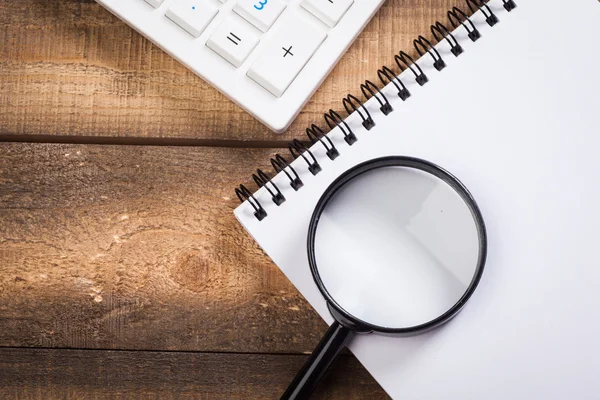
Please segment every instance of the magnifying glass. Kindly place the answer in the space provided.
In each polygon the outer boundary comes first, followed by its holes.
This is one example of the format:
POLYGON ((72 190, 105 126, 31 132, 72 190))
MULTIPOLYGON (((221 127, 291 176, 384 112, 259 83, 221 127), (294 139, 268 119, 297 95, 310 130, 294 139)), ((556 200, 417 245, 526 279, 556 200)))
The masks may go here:
POLYGON ((315 282, 325 299, 335 321, 280 399, 305 399, 310 395, 334 359, 356 333, 379 333, 402 336, 420 334, 444 324, 459 312, 476 289, 484 269, 487 247, 486 230, 481 213, 471 194, 458 179, 437 165, 421 159, 393 155, 368 161, 350 169, 333 182, 319 200, 310 221, 307 244, 309 265, 315 282))

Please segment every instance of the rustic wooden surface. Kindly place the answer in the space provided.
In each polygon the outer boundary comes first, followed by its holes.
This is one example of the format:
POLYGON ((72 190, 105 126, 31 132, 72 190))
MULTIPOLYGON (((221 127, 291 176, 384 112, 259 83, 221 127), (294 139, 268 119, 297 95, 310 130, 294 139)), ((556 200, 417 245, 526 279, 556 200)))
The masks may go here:
POLYGON ((265 167, 274 150, 268 149, 37 144, 0 144, 0 180, 2 187, 0 202, 0 232, 3 260, 0 276, 1 345, 16 346, 285 353, 310 352, 325 325, 288 281, 266 257, 233 216, 233 210, 239 203, 232 190, 239 183, 248 180, 249 167, 241 159, 252 165, 265 167))
MULTIPOLYGON (((279 397, 307 357, 302 355, 232 354, 185 353, 78 350, 0 349, 0 373, 3 383, 0 387, 0 399, 51 398, 70 400, 114 398, 176 400, 205 398, 212 399, 274 399, 279 397)), ((315 399, 338 399, 357 400, 366 398, 377 399, 383 396, 381 389, 354 357, 342 356, 334 362, 334 372, 325 377, 315 394, 315 399)))
MULTIPOLYGON (((2 143, 0 151, 0 346, 9 348, 0 353, 0 374, 0 398, 36 398, 40 392, 51 398, 76 398, 86 391, 91 398, 122 394, 131 396, 142 388, 145 395, 176 393, 184 380, 187 392, 222 398, 276 397, 304 358, 297 356, 311 351, 327 327, 239 225, 231 212, 237 204, 231 189, 248 178, 248 164, 264 168, 275 149, 2 143), (52 348, 103 349, 96 352, 24 351, 28 347, 52 348), (180 367, 169 375, 163 375, 163 360, 180 367), (138 379, 135 370, 147 365, 148 374, 138 379), (123 374, 136 377, 125 383, 119 382, 123 374), (109 353, 106 349, 139 351, 109 353), (145 387, 158 376, 157 386, 145 387), (69 376, 87 366, 88 370, 69 376), (179 376, 188 367, 194 370, 179 376)), ((373 379, 353 359, 342 362, 350 366, 334 373, 331 383, 320 393, 327 398, 370 395, 385 397, 373 379)))
MULTIPOLYGON (((388 0, 289 130, 283 135, 272 134, 217 92, 91 0, 0 0, 0 281, 0 399, 215 398, 276 398, 327 328, 324 323, 235 220, 231 212, 238 203, 231 190, 241 182, 249 183, 253 168, 269 168, 267 159, 314 122, 322 124, 320 115, 330 107, 342 111, 340 99, 366 79, 376 79, 376 68, 390 63, 399 48, 414 53, 411 42, 419 33, 429 35, 429 25, 461 0, 388 0)), ((351 355, 343 355, 317 397, 333 399, 386 398, 384 392, 351 355)))

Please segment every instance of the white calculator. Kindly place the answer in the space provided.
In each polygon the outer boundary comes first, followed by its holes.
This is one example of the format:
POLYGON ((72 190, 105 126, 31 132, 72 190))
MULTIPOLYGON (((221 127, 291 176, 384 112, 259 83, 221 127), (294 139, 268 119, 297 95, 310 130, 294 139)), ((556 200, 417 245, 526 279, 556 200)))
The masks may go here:
POLYGON ((97 0, 102 5, 216 88, 275 132, 283 132, 289 125, 377 10, 384 0, 97 0))

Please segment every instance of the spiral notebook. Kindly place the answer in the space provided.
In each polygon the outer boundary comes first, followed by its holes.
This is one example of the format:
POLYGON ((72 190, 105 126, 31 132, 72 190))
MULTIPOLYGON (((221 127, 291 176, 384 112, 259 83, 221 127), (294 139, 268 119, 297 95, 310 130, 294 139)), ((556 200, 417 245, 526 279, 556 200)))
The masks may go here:
POLYGON ((260 187, 253 195, 246 184, 237 191, 244 201, 235 211, 235 216, 328 323, 333 322, 323 299, 313 281, 306 257, 306 235, 310 216, 321 194, 336 177, 360 162, 385 155, 406 155, 430 160, 457 175, 476 197, 485 218, 489 237, 488 260, 481 284, 467 306, 456 318, 438 330, 405 339, 366 334, 354 338, 349 348, 394 399, 599 399, 600 387, 600 258, 597 248, 600 242, 600 5, 597 0, 491 0, 485 8, 479 1, 466 1, 464 9, 452 9, 448 20, 441 21, 414 43, 422 57, 413 61, 404 53, 397 53, 396 63, 378 71, 381 82, 368 82, 342 103, 351 114, 346 118, 332 110, 320 126, 334 128, 323 137, 317 124, 308 130, 311 146, 303 146, 308 140, 291 142, 291 155, 275 157, 272 162, 277 173, 271 181, 262 171, 254 175, 260 187), (475 13, 469 19, 469 4, 475 13))

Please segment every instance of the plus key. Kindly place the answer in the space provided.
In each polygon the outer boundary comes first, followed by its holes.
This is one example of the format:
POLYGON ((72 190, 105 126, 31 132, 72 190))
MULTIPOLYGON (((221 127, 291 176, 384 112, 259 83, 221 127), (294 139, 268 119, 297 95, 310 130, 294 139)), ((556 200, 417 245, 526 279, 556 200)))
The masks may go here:
POLYGON ((295 54, 291 53, 292 46, 288 46, 290 47, 287 49, 284 47, 281 48, 285 51, 284 52, 283 56, 284 58, 288 55, 294 56, 293 55, 295 54))
POLYGON ((300 15, 291 15, 281 26, 247 72, 247 75, 277 97, 281 97, 317 50, 326 37, 326 33, 300 15))

